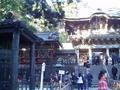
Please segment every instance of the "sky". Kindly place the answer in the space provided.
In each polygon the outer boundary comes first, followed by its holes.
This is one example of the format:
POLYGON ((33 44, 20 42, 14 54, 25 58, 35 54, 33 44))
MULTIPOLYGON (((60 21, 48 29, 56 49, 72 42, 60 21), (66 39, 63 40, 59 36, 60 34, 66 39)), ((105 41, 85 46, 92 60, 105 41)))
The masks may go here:
POLYGON ((96 12, 99 12, 100 9, 102 13, 103 12, 111 16, 119 16, 120 14, 120 0, 81 0, 81 2, 76 4, 80 5, 79 6, 78 11, 78 16, 75 18, 87 17, 96 12))
MULTIPOLYGON (((87 17, 93 13, 97 12, 99 8, 102 12, 104 12, 110 15, 111 16, 120 16, 120 0, 80 0, 80 2, 76 4, 78 4, 78 10, 77 8, 78 16, 77 17, 80 17, 78 18, 83 17, 87 17)), ((52 0, 46 0, 48 3, 52 5, 52 1, 51 3, 52 0)), ((77 16, 74 16, 75 15, 75 13, 72 14, 74 14, 73 16, 74 18, 75 17, 77 16)), ((73 0, 75 2, 78 0, 73 0)), ((63 0, 61 1, 65 1, 67 0, 63 0)), ((73 15, 69 15, 71 16, 72 18, 72 16, 73 15)))
POLYGON ((102 10, 101 11, 113 16, 119 16, 120 14, 120 0, 81 0, 83 4, 82 8, 83 7, 88 7, 84 9, 88 10, 85 12, 90 12, 95 13, 93 12, 97 11, 98 8, 102 10))
MULTIPOLYGON (((82 2, 83 3, 87 3, 87 5, 93 8, 101 8, 105 9, 110 8, 120 8, 120 0, 80 0, 80 4, 82 2)), ((50 5, 52 2, 53 1, 58 1, 56 0, 46 0, 50 5)), ((68 1, 66 0, 57 0, 60 1, 68 1)), ((75 2, 78 0, 73 0, 75 2)))
POLYGON ((93 8, 99 8, 103 9, 116 8, 120 8, 120 0, 81 0, 84 2, 88 3, 88 7, 89 6, 93 8))

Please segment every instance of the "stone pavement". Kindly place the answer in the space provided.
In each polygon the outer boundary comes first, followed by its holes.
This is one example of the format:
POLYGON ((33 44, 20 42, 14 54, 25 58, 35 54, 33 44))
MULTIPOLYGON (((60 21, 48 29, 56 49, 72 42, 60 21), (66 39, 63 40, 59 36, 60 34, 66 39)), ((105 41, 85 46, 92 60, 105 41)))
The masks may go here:
MULTIPOLYGON (((88 90, 98 90, 98 88, 91 88, 88 90)), ((109 89, 107 90, 111 90, 113 89, 109 89)))
MULTIPOLYGON (((89 90, 97 90, 99 89, 95 87, 93 88, 89 88, 89 90)), ((75 89, 73 90, 77 90, 79 89, 75 89)), ((111 90, 113 89, 109 89, 107 90, 111 90)))

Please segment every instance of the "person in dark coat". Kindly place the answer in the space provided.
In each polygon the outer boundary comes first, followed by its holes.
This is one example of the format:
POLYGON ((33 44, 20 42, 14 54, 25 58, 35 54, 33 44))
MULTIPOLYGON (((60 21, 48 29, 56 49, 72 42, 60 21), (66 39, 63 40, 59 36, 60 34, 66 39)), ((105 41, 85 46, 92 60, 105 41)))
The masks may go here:
POLYGON ((76 86, 77 84, 77 77, 74 72, 71 74, 71 78, 72 88, 73 90, 76 86))
POLYGON ((117 64, 118 60, 118 56, 114 53, 113 52, 112 59, 112 65, 117 64))
POLYGON ((86 82, 88 82, 87 79, 87 74, 85 73, 83 73, 83 86, 84 90, 87 90, 88 83, 86 82))
POLYGON ((117 78, 118 69, 114 66, 112 68, 112 76, 115 81, 117 78))
POLYGON ((87 78, 88 84, 88 88, 91 87, 92 83, 93 76, 92 75, 88 70, 87 73, 87 78))
POLYGON ((108 65, 108 57, 109 56, 105 55, 105 65, 108 65))

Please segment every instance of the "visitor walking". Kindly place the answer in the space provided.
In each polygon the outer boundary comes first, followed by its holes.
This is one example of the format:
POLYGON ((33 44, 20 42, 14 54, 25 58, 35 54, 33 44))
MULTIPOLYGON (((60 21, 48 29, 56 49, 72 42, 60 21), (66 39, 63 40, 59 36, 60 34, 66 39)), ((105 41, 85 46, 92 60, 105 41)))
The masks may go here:
POLYGON ((83 74, 83 89, 86 90, 87 90, 88 84, 87 75, 85 71, 83 74))
POLYGON ((79 73, 77 82, 78 88, 78 90, 83 90, 83 77, 81 73, 79 73))
POLYGON ((117 78, 118 69, 114 66, 116 65, 113 65, 112 70, 111 69, 113 79, 116 80, 117 78))
POLYGON ((108 65, 108 57, 109 56, 105 55, 105 65, 108 65))
POLYGON ((118 60, 118 56, 114 53, 112 55, 112 65, 117 64, 118 60))
POLYGON ((108 90, 108 86, 105 74, 107 72, 103 71, 100 71, 98 78, 99 79, 98 86, 98 90, 108 90))
POLYGON ((75 86, 76 88, 77 82, 77 77, 74 72, 71 74, 71 80, 72 86, 72 90, 74 90, 75 86))
POLYGON ((87 76, 88 88, 90 88, 92 84, 92 80, 93 78, 92 74, 88 71, 87 72, 87 76))

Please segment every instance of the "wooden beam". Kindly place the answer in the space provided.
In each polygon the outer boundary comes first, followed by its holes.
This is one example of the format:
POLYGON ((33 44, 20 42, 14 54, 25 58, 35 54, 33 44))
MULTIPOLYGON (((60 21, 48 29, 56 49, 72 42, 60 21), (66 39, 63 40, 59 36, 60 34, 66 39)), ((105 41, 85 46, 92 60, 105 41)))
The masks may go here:
POLYGON ((31 53, 30 57, 31 55, 30 64, 30 90, 35 90, 35 43, 32 43, 31 48, 30 55, 31 53))
POLYGON ((12 33, 16 30, 8 28, 1 29, 0 27, 0 31, 1 35, 3 33, 12 33))
POLYGON ((34 42, 35 42, 35 40, 25 33, 23 32, 20 34, 22 35, 27 39, 29 40, 27 41, 34 42))
POLYGON ((12 89, 10 90, 17 90, 17 84, 18 86, 17 81, 18 71, 19 61, 18 63, 19 57, 19 48, 20 36, 20 32, 16 30, 16 32, 13 32, 12 46, 12 76, 11 74, 12 80, 12 82, 11 86, 12 84, 12 89))

